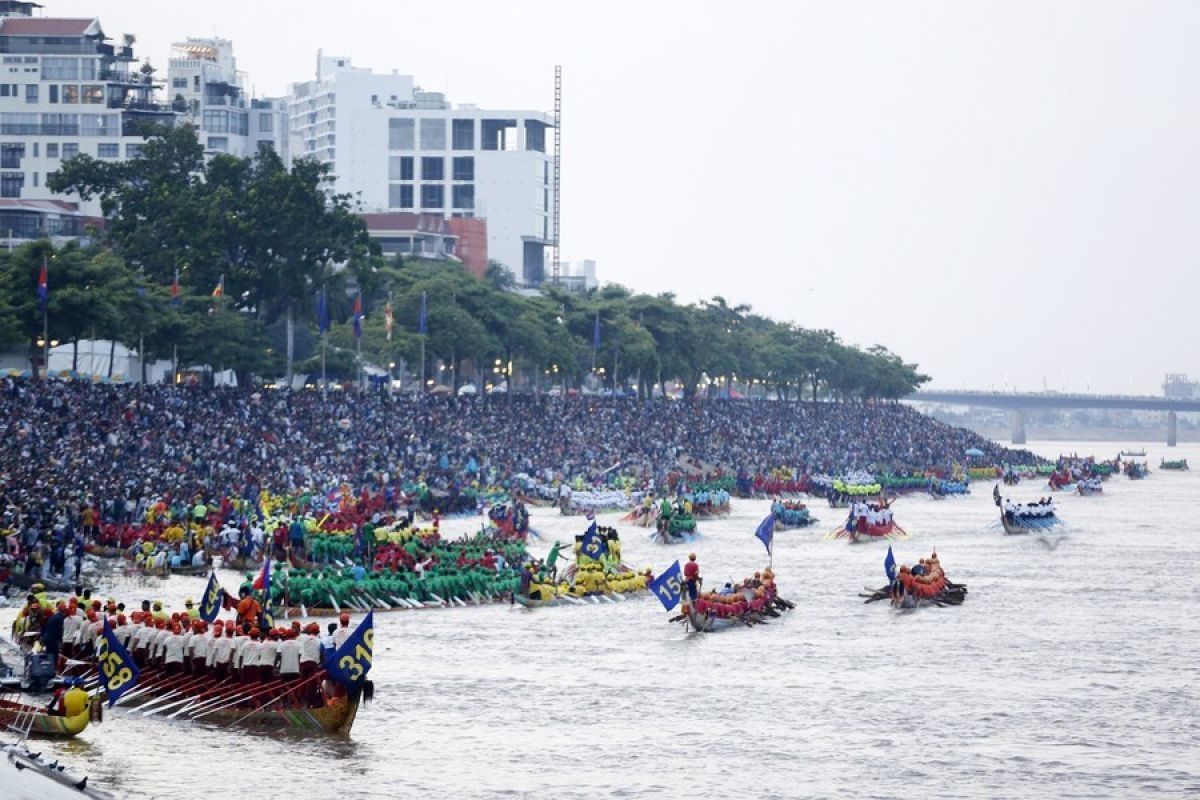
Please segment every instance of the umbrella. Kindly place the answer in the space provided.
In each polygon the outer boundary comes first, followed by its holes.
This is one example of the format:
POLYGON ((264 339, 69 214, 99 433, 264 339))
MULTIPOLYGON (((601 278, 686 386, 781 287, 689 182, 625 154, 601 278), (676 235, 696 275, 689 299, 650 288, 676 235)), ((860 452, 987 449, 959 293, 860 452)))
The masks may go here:
POLYGON ((977 457, 981 457, 985 454, 983 451, 977 448, 968 448, 965 452, 966 456, 977 457))

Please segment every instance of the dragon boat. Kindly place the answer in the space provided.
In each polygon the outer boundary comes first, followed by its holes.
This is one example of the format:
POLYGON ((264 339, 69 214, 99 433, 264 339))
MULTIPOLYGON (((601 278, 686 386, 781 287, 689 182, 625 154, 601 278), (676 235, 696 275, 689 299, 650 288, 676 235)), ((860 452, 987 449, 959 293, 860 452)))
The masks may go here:
POLYGON ((1190 469, 1188 465, 1187 459, 1173 460, 1169 461, 1164 458, 1160 462, 1159 468, 1162 470, 1179 471, 1185 471, 1190 469))
POLYGON ((100 704, 84 690, 74 687, 65 693, 58 709, 52 712, 46 706, 26 704, 19 700, 19 694, 15 688, 0 695, 0 727, 28 732, 29 736, 51 738, 73 738, 85 730, 91 721, 101 719, 102 713, 100 704))
POLYGON ((209 675, 197 677, 186 673, 169 674, 156 667, 142 668, 137 687, 119 700, 119 704, 131 708, 140 708, 148 712, 153 707, 171 717, 187 712, 192 720, 231 724, 236 722, 251 727, 307 733, 317 732, 344 735, 350 732, 363 697, 369 699, 374 690, 370 681, 365 681, 363 687, 350 693, 320 694, 320 699, 311 702, 297 698, 308 681, 321 686, 325 671, 319 671, 311 676, 288 682, 273 680, 244 683, 209 675))
POLYGON ((1119 454, 1122 457, 1146 457, 1146 450, 1142 448, 1137 450, 1131 449, 1122 449, 1119 454))
POLYGON ((787 502, 780 504, 773 508, 772 512, 775 518, 775 531, 784 531, 807 527, 819 521, 816 517, 811 516, 809 509, 803 504, 787 502))
POLYGON ((931 605, 940 607, 961 605, 965 601, 968 591, 967 585, 950 581, 938 570, 936 577, 930 578, 913 576, 907 567, 902 567, 894 582, 859 596, 864 598, 864 604, 891 598, 892 607, 898 610, 911 610, 931 605))
POLYGON ((1099 478, 1081 481, 1077 484, 1077 491, 1080 496, 1092 496, 1102 494, 1103 490, 1102 484, 1099 478))
POLYGON ((742 626, 751 627, 761 624, 766 624, 769 618, 779 618, 782 613, 793 609, 795 605, 778 596, 772 570, 768 568, 729 593, 707 592, 700 594, 693 603, 684 601, 678 614, 668 621, 682 623, 687 630, 694 632, 711 633, 742 626))
POLYGON ((1000 515, 1001 524, 1006 534, 1013 535, 1035 533, 1048 530, 1062 524, 1061 520, 1054 514, 1044 516, 1022 515, 1008 515, 1002 511, 1000 515))
POLYGON ((1124 469, 1124 473, 1130 480, 1142 480, 1148 477, 1149 471, 1148 467, 1145 463, 1127 462, 1124 469))

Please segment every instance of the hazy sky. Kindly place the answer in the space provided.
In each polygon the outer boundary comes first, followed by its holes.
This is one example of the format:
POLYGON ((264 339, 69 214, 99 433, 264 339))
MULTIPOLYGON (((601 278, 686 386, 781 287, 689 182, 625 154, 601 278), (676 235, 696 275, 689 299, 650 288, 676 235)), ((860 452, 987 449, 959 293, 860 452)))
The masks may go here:
POLYGON ((414 74, 419 84, 481 107, 551 109, 554 64, 564 68, 562 241, 566 258, 596 258, 601 279, 691 299, 719 294, 777 318, 834 329, 848 342, 887 345, 924 368, 942 388, 1005 386, 1158 394, 1166 371, 1200 373, 1195 337, 1200 239, 1200 4, 1181 2, 738 2, 454 2, 222 0, 186 3, 139 0, 44 0, 46 16, 99 16, 108 35, 135 32, 139 51, 164 70, 170 42, 191 35, 220 35, 234 40, 238 61, 259 95, 272 95, 313 74, 316 50, 352 57, 356 65, 414 74))

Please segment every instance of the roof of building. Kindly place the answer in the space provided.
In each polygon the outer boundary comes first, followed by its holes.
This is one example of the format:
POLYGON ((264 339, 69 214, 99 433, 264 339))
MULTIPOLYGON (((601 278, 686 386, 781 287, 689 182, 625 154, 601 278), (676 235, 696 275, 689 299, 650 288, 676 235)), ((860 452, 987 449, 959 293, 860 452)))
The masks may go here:
POLYGON ((452 235, 446 219, 440 215, 436 214, 401 212, 390 212, 386 213, 367 213, 361 215, 370 233, 397 232, 414 232, 447 235, 452 235))
POLYGON ((0 198, 0 210, 15 210, 62 213, 85 216, 80 213, 78 203, 58 200, 11 198, 0 198))
POLYGON ((2 17, 0 21, 0 35, 9 36, 82 36, 86 34, 101 34, 98 18, 54 18, 32 17, 2 17))

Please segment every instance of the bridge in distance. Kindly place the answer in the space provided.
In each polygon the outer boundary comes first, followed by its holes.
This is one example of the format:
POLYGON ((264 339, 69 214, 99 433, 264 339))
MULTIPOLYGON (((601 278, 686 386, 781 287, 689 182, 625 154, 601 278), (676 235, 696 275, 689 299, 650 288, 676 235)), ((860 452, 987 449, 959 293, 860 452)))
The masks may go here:
POLYGON ((1166 444, 1175 447, 1177 440, 1177 413, 1182 412, 1200 412, 1200 399, 1145 396, 1102 395, 1067 393, 1028 393, 977 391, 922 390, 908 396, 908 400, 924 402, 995 408, 1010 411, 1012 444, 1026 443, 1025 426, 1025 413, 1032 410, 1060 410, 1083 409, 1160 411, 1164 413, 1166 425, 1166 444))

